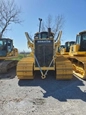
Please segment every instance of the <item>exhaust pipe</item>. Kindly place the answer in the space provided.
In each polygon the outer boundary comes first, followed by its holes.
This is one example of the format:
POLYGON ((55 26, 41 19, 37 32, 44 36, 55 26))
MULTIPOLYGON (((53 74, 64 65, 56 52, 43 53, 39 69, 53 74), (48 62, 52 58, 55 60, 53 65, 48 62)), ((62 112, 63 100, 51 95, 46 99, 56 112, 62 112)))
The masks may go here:
POLYGON ((40 17, 39 19, 40 23, 39 24, 39 39, 40 37, 40 36, 41 24, 42 19, 40 17))
POLYGON ((51 32, 51 28, 48 28, 48 38, 50 38, 51 32))

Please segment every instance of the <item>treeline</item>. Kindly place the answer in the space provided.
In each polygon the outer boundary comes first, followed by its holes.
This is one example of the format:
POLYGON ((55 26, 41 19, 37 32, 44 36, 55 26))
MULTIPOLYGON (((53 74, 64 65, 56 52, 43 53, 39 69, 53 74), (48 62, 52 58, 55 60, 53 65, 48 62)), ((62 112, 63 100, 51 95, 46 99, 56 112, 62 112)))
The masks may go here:
POLYGON ((29 54, 30 52, 21 51, 21 52, 18 53, 20 54, 29 54))

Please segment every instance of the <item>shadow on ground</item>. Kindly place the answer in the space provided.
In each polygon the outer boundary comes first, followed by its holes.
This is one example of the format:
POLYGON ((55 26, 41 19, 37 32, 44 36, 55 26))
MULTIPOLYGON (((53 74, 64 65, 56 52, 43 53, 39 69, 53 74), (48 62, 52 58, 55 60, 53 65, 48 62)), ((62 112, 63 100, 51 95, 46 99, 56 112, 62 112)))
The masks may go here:
POLYGON ((0 79, 11 79, 15 78, 16 74, 16 67, 11 68, 10 71, 9 69, 7 73, 4 73, 0 74, 0 79))
POLYGON ((42 80, 40 77, 40 75, 38 72, 37 74, 33 80, 19 80, 18 84, 20 85, 18 86, 39 86, 45 90, 47 92, 45 93, 41 92, 43 93, 43 97, 46 98, 50 96, 52 96, 54 98, 59 100, 60 101, 67 101, 67 99, 80 99, 84 101, 86 101, 86 92, 81 90, 79 87, 80 86, 84 86, 83 80, 78 79, 74 77, 73 78, 72 80, 56 80, 55 78, 55 74, 53 72, 49 72, 49 74, 46 79, 42 80))

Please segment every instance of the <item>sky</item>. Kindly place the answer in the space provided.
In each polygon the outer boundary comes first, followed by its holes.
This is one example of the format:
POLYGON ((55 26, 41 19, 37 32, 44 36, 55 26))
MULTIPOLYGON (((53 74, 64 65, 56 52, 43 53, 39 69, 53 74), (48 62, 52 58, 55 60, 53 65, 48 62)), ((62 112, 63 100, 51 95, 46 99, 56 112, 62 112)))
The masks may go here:
POLYGON ((63 16, 65 21, 64 22, 62 30, 62 35, 61 40, 62 38, 62 44, 63 44, 67 41, 75 40, 76 38, 76 34, 80 32, 81 31, 86 30, 86 12, 85 14, 86 8, 86 0, 15 0, 16 5, 19 7, 21 7, 21 15, 20 13, 19 17, 22 21, 22 23, 20 24, 12 24, 8 27, 11 29, 5 32, 5 37, 7 37, 12 38, 14 42, 14 45, 17 49, 18 47, 19 52, 22 51, 29 51, 28 47, 27 46, 27 40, 25 36, 25 32, 29 32, 33 37, 35 32, 36 33, 38 31, 39 27, 39 22, 38 18, 41 18, 45 21, 47 19, 48 15, 51 15, 53 18, 59 15, 61 15, 63 16))

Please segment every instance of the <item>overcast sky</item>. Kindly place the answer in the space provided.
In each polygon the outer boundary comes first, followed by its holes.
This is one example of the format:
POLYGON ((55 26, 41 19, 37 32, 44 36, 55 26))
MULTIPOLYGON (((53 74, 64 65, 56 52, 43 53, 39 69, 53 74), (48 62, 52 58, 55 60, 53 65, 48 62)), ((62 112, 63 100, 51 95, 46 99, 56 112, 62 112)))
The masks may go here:
POLYGON ((28 51, 27 42, 27 40, 24 33, 25 33, 25 31, 29 32, 33 37, 34 35, 34 33, 38 31, 39 22, 38 19, 39 17, 43 19, 45 21, 50 13, 52 16, 53 17, 60 15, 63 15, 65 20, 62 31, 63 31, 62 38, 62 43, 63 45, 66 41, 75 40, 76 34, 81 31, 84 30, 86 30, 86 0, 15 0, 16 4, 20 7, 21 7, 22 12, 20 16, 20 17, 23 21, 21 25, 12 24, 9 28, 11 28, 5 34, 6 37, 9 37, 13 39, 14 41, 14 46, 16 47, 21 51, 23 50, 28 51))

